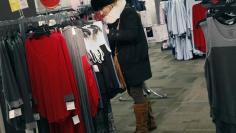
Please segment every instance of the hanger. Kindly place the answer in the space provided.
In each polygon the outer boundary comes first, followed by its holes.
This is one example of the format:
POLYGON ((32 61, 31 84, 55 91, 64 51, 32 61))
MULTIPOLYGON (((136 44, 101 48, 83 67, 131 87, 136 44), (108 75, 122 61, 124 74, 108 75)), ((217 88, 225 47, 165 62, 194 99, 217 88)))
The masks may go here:
MULTIPOLYGON (((216 4, 212 4, 212 3, 208 1, 202 2, 202 5, 207 8, 208 8, 207 18, 209 17, 213 17, 213 18, 218 20, 221 23, 227 25, 231 25, 236 23, 236 0, 226 0, 224 1, 220 1, 220 3, 216 4)), ((200 23, 204 22, 208 19, 204 19, 200 21, 194 26, 199 27, 200 25, 200 23)))
POLYGON ((101 28, 96 25, 91 25, 86 28, 88 28, 93 30, 93 35, 96 35, 99 31, 102 32, 101 28))
POLYGON ((212 12, 212 17, 217 20, 221 23, 227 25, 231 25, 236 23, 236 2, 231 0, 232 1, 227 1, 221 6, 217 8, 216 8, 212 11, 213 13, 212 12))
POLYGON ((87 38, 92 34, 90 30, 85 28, 81 28, 82 32, 84 33, 84 37, 87 38))
POLYGON ((44 35, 50 36, 49 35, 51 34, 50 27, 46 24, 45 24, 41 26, 35 26, 37 27, 31 26, 30 26, 28 30, 29 32, 29 36, 31 39, 34 38, 38 38, 44 35))

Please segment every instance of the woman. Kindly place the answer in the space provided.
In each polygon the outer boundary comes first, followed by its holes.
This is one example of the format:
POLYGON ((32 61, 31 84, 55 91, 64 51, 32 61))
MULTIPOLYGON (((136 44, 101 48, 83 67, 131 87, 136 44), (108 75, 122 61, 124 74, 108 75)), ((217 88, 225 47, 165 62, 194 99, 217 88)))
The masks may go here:
POLYGON ((150 104, 147 100, 143 93, 144 81, 152 77, 149 59, 148 51, 148 47, 146 38, 140 18, 136 11, 127 4, 125 0, 92 0, 91 4, 94 10, 98 12, 102 17, 104 22, 108 24, 109 30, 107 30, 110 44, 113 51, 117 48, 118 52, 118 56, 119 62, 124 72, 124 74, 128 88, 129 95, 134 99, 134 110, 136 118, 136 133, 147 133, 151 130, 156 129, 154 118, 151 113, 151 108, 150 104))

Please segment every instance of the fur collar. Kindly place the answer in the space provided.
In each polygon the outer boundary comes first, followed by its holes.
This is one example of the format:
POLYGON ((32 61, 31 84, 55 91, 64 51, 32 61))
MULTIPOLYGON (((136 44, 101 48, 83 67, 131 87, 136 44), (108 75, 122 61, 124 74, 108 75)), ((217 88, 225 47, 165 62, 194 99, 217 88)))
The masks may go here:
POLYGON ((116 4, 115 5, 110 12, 104 19, 104 20, 107 24, 111 24, 115 22, 116 22, 116 20, 120 18, 120 16, 124 9, 126 5, 126 0, 117 0, 116 4))

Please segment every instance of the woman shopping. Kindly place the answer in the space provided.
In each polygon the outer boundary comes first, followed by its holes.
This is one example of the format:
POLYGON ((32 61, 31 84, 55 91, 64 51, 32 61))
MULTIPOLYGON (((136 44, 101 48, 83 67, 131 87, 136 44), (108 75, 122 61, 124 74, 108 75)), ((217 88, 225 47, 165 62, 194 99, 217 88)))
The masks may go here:
POLYGON ((136 11, 128 5, 130 4, 124 0, 92 0, 91 4, 94 10, 97 11, 100 16, 102 16, 102 20, 108 25, 108 36, 111 48, 113 50, 113 54, 117 49, 118 55, 118 59, 125 77, 129 95, 133 98, 134 102, 134 106, 133 106, 136 118, 136 133, 147 133, 152 130, 156 129, 156 126, 152 112, 151 104, 143 94, 144 82, 153 76, 152 75, 149 58, 147 41, 145 35, 143 27, 141 21, 140 17, 136 11))

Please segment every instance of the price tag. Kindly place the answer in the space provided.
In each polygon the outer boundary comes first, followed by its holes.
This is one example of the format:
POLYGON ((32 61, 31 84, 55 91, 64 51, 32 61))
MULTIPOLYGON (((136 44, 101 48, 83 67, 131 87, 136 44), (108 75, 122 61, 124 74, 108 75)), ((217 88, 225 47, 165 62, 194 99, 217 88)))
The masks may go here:
POLYGON ((93 65, 93 68, 94 72, 100 72, 100 71, 97 65, 93 65))
POLYGON ((9 0, 10 8, 11 6, 11 11, 13 12, 17 11, 21 9, 20 1, 18 0, 9 0))
POLYGON ((17 108, 19 109, 15 109, 15 116, 18 117, 22 115, 22 113, 21 108, 17 108))
POLYGON ((78 115, 77 115, 73 117, 72 118, 74 125, 76 125, 80 123, 80 120, 78 115))
POLYGON ((21 116, 22 114, 21 108, 17 108, 19 109, 16 109, 9 111, 9 118, 11 119, 21 116))
POLYGON ((74 26, 72 29, 72 35, 76 35, 76 32, 74 26))
POLYGON ((12 111, 9 111, 9 118, 11 119, 15 118, 15 115, 14 110, 10 110, 12 111))
POLYGON ((56 21, 57 20, 52 20, 54 19, 50 20, 49 21, 49 26, 53 26, 57 24, 56 21))
POLYGON ((75 107, 75 102, 73 101, 71 102, 66 102, 66 106, 68 111, 77 109, 75 107))
POLYGON ((63 34, 63 32, 62 28, 58 29, 60 30, 61 34, 63 34))
POLYGON ((29 6, 27 0, 19 0, 20 4, 20 9, 24 9, 29 8, 29 6))
POLYGON ((34 119, 37 121, 41 120, 40 119, 40 115, 41 114, 38 113, 34 114, 34 119))
POLYGON ((39 26, 41 26, 47 23, 44 21, 40 21, 38 22, 39 26))

